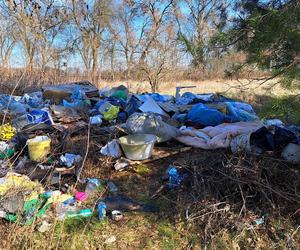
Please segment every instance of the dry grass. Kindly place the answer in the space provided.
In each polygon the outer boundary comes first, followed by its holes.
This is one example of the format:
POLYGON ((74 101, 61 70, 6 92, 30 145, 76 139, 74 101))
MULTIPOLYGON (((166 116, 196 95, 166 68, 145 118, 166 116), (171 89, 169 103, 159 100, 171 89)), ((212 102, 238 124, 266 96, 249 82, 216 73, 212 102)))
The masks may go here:
MULTIPOLYGON (((209 151, 196 149, 185 153, 155 161, 146 165, 150 169, 149 173, 138 174, 131 171, 120 173, 113 171, 113 160, 92 154, 85 165, 84 176, 89 177, 110 178, 115 182, 121 193, 140 201, 151 203, 159 206, 161 211, 157 214, 128 212, 124 221, 116 222, 109 220, 105 223, 100 223, 95 215, 92 219, 80 220, 68 220, 58 223, 50 212, 47 219, 53 223, 51 230, 44 234, 37 232, 35 226, 39 224, 41 220, 37 221, 33 226, 22 226, 6 223, 0 227, 4 237, 0 244, 0 249, 206 249, 299 249, 300 243, 298 201, 290 201, 300 188, 296 181, 300 174, 298 169, 279 161, 268 158, 244 157, 231 157, 231 154, 223 150, 209 151), (181 189, 172 191, 166 190, 153 199, 150 198, 162 184, 161 177, 170 164, 185 167, 192 173, 191 179, 181 189), (255 225, 255 219, 260 218, 263 214, 267 214, 266 222, 261 225, 255 225), (115 235, 116 241, 110 244, 105 241, 115 235), (276 192, 284 192, 289 194, 284 197, 278 196, 276 192), (245 199, 243 204, 243 194, 245 199), (294 191, 292 188, 295 183, 294 191)), ((172 143, 158 149, 162 151, 172 151, 172 143)), ((93 207, 91 202, 86 206, 93 207)))
MULTIPOLYGON (((215 79, 217 80, 191 81, 169 82, 164 82, 160 84, 159 93, 175 95, 175 90, 176 86, 195 86, 195 88, 189 89, 183 89, 182 92, 186 91, 190 91, 194 93, 222 93, 228 95, 236 96, 247 97, 249 102, 251 102, 251 97, 253 100, 255 95, 277 96, 290 95, 300 94, 300 90, 289 90, 281 86, 280 83, 276 84, 276 81, 270 81, 266 83, 262 84, 263 81, 255 81, 250 84, 246 79, 237 81, 238 80, 215 79)), ((120 81, 110 82, 102 81, 97 83, 97 87, 101 88, 108 87, 115 87, 121 84, 125 85, 131 91, 135 93, 151 92, 150 86, 147 82, 127 81, 120 81)))
MULTIPOLYGON (((120 193, 137 200, 160 206, 160 213, 141 213, 129 212, 125 214, 125 220, 117 223, 110 220, 103 224, 97 219, 96 210, 93 219, 57 221, 51 209, 45 218, 38 219, 32 226, 23 226, 2 221, 0 225, 3 239, 0 243, 0 249, 142 249, 202 249, 206 247, 210 249, 255 249, 284 248, 297 249, 300 243, 299 225, 299 183, 300 173, 298 168, 276 159, 259 157, 232 156, 230 152, 223 150, 208 151, 195 149, 176 155, 168 156, 167 152, 173 152, 181 146, 174 142, 169 142, 156 147, 154 154, 167 157, 145 164, 149 171, 142 173, 137 173, 131 170, 123 172, 114 171, 113 166, 115 161, 98 153, 100 148, 107 140, 121 135, 103 133, 97 129, 91 131, 89 154, 83 170, 82 177, 97 177, 101 179, 111 179, 118 186, 120 193), (189 181, 179 190, 165 190, 154 198, 150 198, 163 183, 161 178, 170 164, 183 167, 191 173, 189 181), (37 231, 38 225, 45 219, 53 224, 50 231, 43 234, 37 231), (261 225, 255 225, 255 219, 259 218, 264 214, 268 214, 267 221, 261 225), (116 241, 110 244, 105 241, 115 235, 116 241)), ((60 146, 59 135, 53 146, 59 152, 70 151, 84 155, 88 131, 84 130, 72 136, 60 146)), ((95 208, 95 200, 91 199, 83 204, 84 207, 95 208)), ((72 187, 76 181, 66 178, 72 187)), ((101 197, 102 193, 98 193, 97 198, 101 197)))

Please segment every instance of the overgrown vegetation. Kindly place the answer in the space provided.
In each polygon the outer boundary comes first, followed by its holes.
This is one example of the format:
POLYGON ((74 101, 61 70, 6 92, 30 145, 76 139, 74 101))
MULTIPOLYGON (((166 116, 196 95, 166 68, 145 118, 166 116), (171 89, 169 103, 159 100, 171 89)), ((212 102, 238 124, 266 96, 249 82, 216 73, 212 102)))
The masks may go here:
POLYGON ((261 118, 266 119, 276 119, 274 118, 280 119, 285 122, 289 124, 300 124, 300 100, 298 96, 283 96, 281 97, 270 97, 270 98, 267 103, 263 106, 261 111, 259 114, 261 118))
POLYGON ((236 2, 235 10, 237 15, 233 23, 233 27, 228 30, 230 31, 221 32, 215 36, 212 40, 215 44, 228 46, 229 49, 233 47, 239 51, 243 51, 247 55, 247 59, 241 67, 236 67, 235 70, 240 70, 247 65, 252 65, 256 68, 273 73, 270 78, 280 77, 280 82, 286 87, 295 88, 299 88, 300 75, 299 70, 300 61, 299 57, 300 51, 300 32, 299 28, 300 18, 300 3, 296 0, 279 0, 261 1, 243 0, 236 2))
POLYGON ((93 162, 88 161, 83 176, 100 176, 105 179, 108 175, 117 184, 121 192, 135 199, 158 205, 162 209, 158 214, 129 212, 125 214, 125 220, 120 222, 109 221, 102 223, 97 219, 96 210, 93 219, 57 221, 52 221, 53 226, 49 232, 43 234, 38 232, 35 227, 40 221, 33 226, 18 226, 7 223, 0 225, 3 238, 0 244, 2 248, 19 249, 23 248, 30 249, 42 248, 47 249, 93 249, 97 248, 106 249, 202 249, 206 247, 210 249, 257 248, 270 249, 299 249, 300 237, 298 224, 299 204, 299 171, 296 167, 279 160, 250 156, 231 156, 231 153, 221 150, 216 152, 193 149, 193 150, 147 164, 151 172, 140 174, 132 172, 114 173, 110 162, 103 163, 93 154, 93 162), (164 173, 168 165, 174 163, 190 171, 190 178, 180 189, 172 190, 166 190, 154 198, 149 199, 162 184, 160 178, 164 173), (264 216, 262 224, 255 223, 264 216), (216 153, 220 156, 215 158, 216 153))

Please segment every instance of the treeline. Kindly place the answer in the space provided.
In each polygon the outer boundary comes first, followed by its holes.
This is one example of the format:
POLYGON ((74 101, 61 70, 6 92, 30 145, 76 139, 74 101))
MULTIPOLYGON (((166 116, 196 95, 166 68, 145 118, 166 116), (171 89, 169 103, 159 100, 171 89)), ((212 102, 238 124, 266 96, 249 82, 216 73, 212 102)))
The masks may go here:
MULTIPOLYGON (((244 62, 246 58, 246 47, 239 51, 235 39, 228 40, 229 31, 236 26, 238 20, 244 39, 251 39, 251 29, 246 33, 241 23, 245 22, 249 12, 245 12, 245 6, 250 3, 257 9, 262 8, 258 1, 206 0, 56 0, 0 0, 0 68, 15 68, 14 62, 18 61, 29 73, 38 70, 42 72, 51 71, 60 74, 70 73, 77 74, 84 74, 94 81, 103 78, 112 80, 117 79, 145 80, 150 83, 153 90, 157 89, 159 82, 165 79, 197 79, 211 77, 231 76, 231 69, 238 63, 244 62)), ((266 10, 272 8, 271 3, 276 2, 288 2, 290 1, 261 1, 266 10)))

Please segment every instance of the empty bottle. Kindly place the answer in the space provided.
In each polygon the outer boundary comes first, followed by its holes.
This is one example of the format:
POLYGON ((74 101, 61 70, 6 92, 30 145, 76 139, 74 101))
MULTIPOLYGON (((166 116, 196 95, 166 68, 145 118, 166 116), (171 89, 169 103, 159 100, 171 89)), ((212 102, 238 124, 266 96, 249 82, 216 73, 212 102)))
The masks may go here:
POLYGON ((92 210, 90 209, 81 209, 83 210, 71 211, 70 211, 65 214, 65 218, 84 218, 91 217, 92 215, 92 210))
POLYGON ((74 206, 67 204, 59 203, 61 204, 57 204, 55 209, 56 209, 57 218, 60 220, 62 220, 67 217, 67 214, 70 213, 76 213, 77 211, 77 210, 76 206, 74 206))
POLYGON ((100 180, 96 178, 89 178, 87 179, 87 183, 86 187, 85 192, 89 195, 95 192, 102 184, 101 180, 100 180))
POLYGON ((100 220, 104 221, 106 217, 106 206, 105 202, 99 202, 98 207, 98 216, 99 220, 100 220))

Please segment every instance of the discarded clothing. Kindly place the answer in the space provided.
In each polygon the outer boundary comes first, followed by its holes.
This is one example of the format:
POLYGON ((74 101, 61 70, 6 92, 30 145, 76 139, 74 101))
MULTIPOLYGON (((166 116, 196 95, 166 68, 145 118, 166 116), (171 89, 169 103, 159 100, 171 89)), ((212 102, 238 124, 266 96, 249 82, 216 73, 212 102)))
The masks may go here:
POLYGON ((210 149, 225 148, 229 147, 231 140, 235 137, 242 134, 247 134, 255 131, 262 127, 262 123, 258 122, 236 122, 238 123, 226 124, 225 123, 214 127, 207 127, 198 131, 205 133, 211 139, 206 139, 204 136, 198 137, 196 132, 190 131, 183 131, 181 136, 176 137, 176 141, 177 140, 184 144, 198 148, 206 149, 210 149))
POLYGON ((276 128, 272 131, 273 130, 268 130, 266 127, 262 127, 262 128, 256 131, 251 134, 250 141, 251 145, 254 145, 260 148, 264 151, 272 151, 276 149, 279 150, 286 146, 289 143, 295 139, 296 137, 294 133, 284 128, 278 127, 274 127, 276 128))
POLYGON ((151 205, 145 204, 135 201, 128 197, 120 195, 114 195, 116 196, 111 196, 104 199, 103 201, 106 205, 108 211, 118 210, 123 211, 131 211, 150 212, 158 212, 159 208, 155 206, 151 205))

